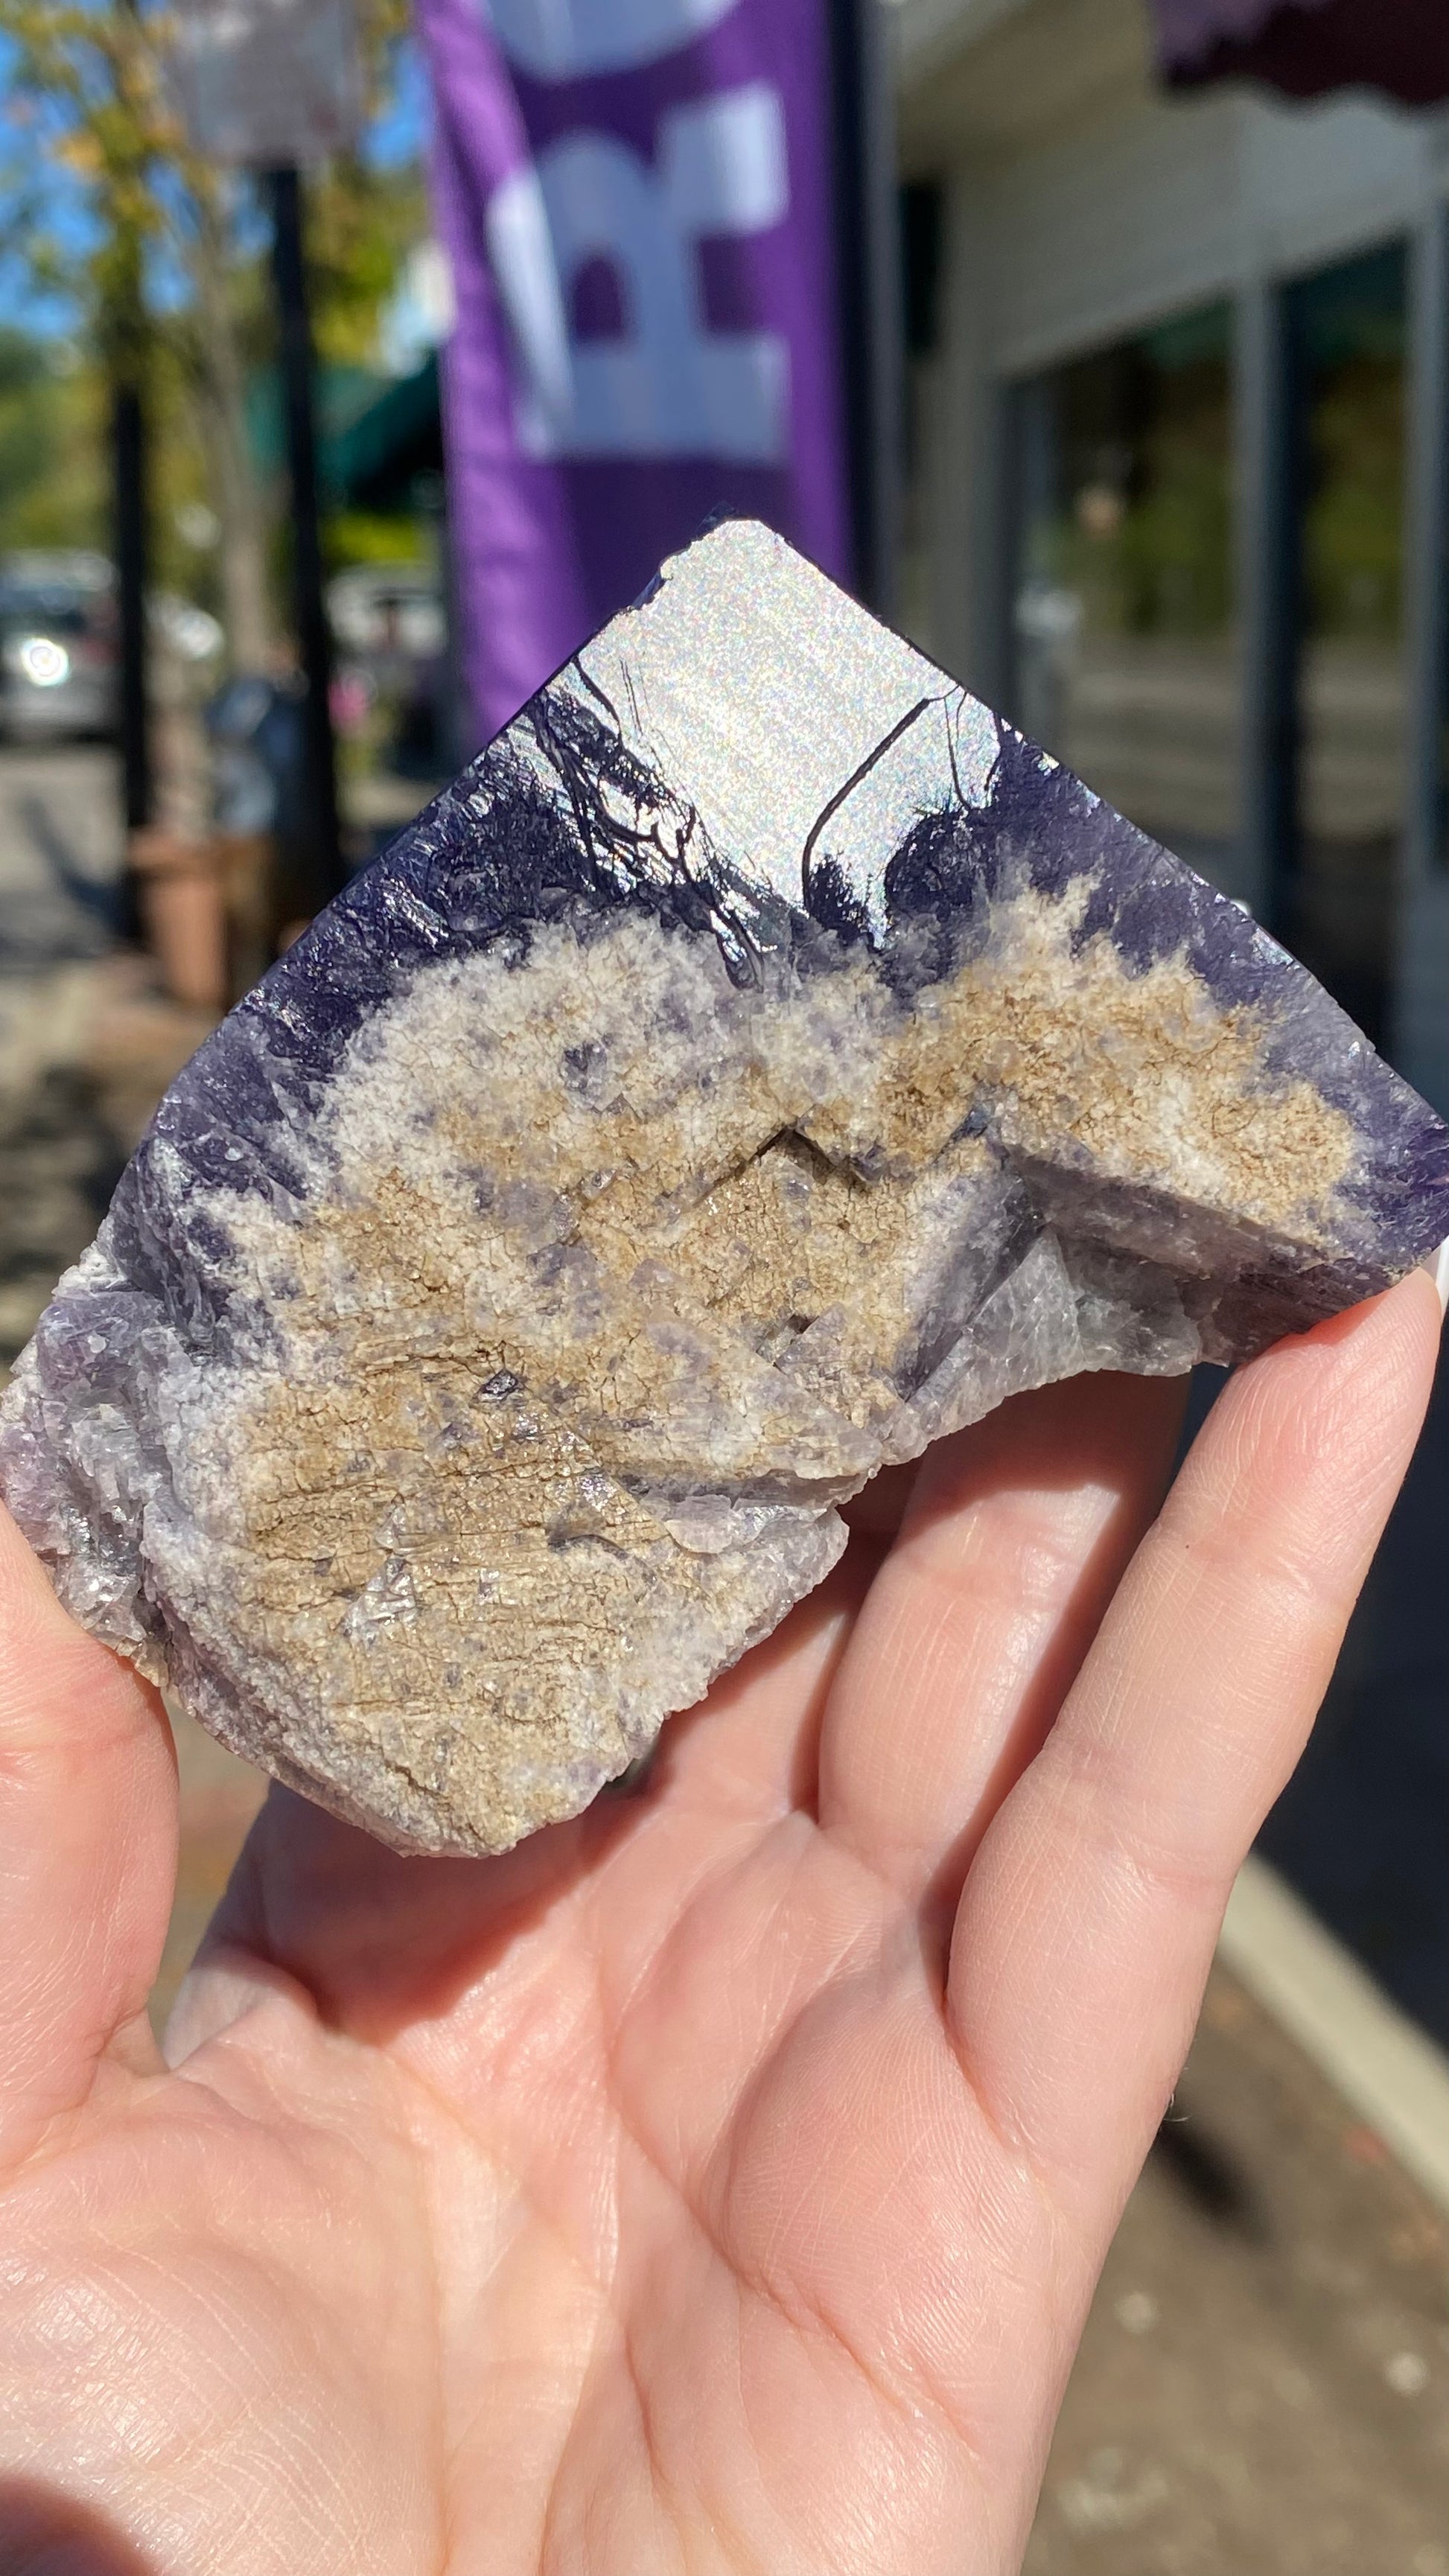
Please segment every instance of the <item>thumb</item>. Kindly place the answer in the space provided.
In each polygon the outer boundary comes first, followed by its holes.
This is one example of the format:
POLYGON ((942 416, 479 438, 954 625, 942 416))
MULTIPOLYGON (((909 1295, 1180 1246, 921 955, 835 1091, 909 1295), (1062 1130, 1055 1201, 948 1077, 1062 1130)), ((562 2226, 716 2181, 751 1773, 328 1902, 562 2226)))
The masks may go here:
POLYGON ((102 2056, 121 2030, 142 2015, 163 1947, 175 1876, 177 1800, 174 1751, 158 1693, 71 1620, 8 1513, 0 1506, 0 2170, 24 2156, 50 2125, 85 2100, 102 2056))

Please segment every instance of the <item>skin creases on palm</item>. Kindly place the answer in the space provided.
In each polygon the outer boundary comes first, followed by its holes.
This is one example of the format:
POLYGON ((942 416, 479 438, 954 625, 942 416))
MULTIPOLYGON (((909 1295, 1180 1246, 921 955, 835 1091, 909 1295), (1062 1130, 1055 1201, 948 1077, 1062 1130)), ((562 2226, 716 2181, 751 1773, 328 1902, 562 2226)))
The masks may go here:
POLYGON ((0 1551, 0 1936, 0 2338, 0 2565, 76 2564, 90 2575, 450 2575, 1005 2576, 1019 2564, 1055 2408, 1103 2252, 1185 2051, 1231 1874, 1305 1735, 1427 1402, 1439 1318, 1432 1288, 1418 1280, 1265 1356, 1231 1382, 1162 1509, 1181 1399, 1153 1381, 1090 1377, 1020 1400, 927 1458, 897 1534, 862 1526, 831 1582, 665 1738, 649 1780, 492 1862, 401 1859, 279 1790, 270 1796, 158 2058, 143 2013, 171 1898, 177 1808, 169 1735, 151 1694, 67 1621, 14 1533, 0 1551))

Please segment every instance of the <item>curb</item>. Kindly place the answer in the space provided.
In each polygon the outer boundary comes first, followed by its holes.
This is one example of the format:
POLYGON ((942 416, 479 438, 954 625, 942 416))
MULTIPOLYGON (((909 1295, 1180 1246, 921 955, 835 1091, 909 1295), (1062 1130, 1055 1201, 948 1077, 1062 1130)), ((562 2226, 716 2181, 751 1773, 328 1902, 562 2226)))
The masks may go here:
POLYGON ((1378 1985, 1269 1865, 1253 1854, 1244 1864, 1230 1898, 1218 1945, 1218 1956, 1378 2135, 1439 2208, 1449 2214, 1449 2057, 1387 1998, 1378 1985))

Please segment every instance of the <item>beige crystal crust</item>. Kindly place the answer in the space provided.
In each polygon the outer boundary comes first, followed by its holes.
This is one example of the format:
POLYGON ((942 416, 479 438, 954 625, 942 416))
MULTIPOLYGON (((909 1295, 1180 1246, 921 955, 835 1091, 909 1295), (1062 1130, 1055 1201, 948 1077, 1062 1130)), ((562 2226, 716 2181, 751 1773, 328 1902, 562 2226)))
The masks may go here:
POLYGON ((755 991, 734 988, 714 948, 634 913, 538 930, 522 964, 497 953, 430 967, 355 1038, 314 1140, 302 1207, 218 1200, 241 1287, 261 1300, 279 1336, 266 1363, 204 1372, 177 1358, 174 1516, 149 1530, 155 1591, 206 1667, 234 1677, 235 1706, 210 1691, 198 1713, 267 1766, 408 1849, 491 1851, 578 1809, 827 1571, 845 1540, 835 1506, 876 1470, 1028 1384, 1117 1361, 1182 1370, 1202 1344, 1165 1275, 1123 1302, 1043 1225, 1020 1237, 1021 1192, 965 1114, 984 1100, 1006 1144, 1057 1165, 1087 1154, 1131 1184, 1169 1168, 1192 1182, 1205 1214, 1312 1242, 1351 1164, 1349 1127, 1306 1086, 1267 1079, 1252 1013, 1216 1011, 1180 961, 1132 978, 1104 939, 1065 969, 1077 911, 1024 892, 1003 907, 986 957, 903 1004, 863 953, 802 980, 782 964, 755 991), (1151 1293, 1150 1352, 1126 1348, 1151 1293))

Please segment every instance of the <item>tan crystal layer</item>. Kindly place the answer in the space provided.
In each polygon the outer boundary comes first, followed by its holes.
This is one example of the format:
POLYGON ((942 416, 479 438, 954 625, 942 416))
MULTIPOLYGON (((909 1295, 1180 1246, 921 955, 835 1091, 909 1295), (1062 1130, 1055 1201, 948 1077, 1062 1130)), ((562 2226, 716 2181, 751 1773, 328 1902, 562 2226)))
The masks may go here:
MULTIPOLYGON (((1347 1127, 1307 1086, 1266 1083, 1251 1014, 1216 1012, 1180 964, 1131 978, 1106 940, 1066 969, 1075 912, 1024 895, 985 959, 901 1005, 866 957, 762 993, 734 990, 713 947, 626 915, 604 929, 540 931, 524 965, 486 957, 430 970, 355 1041, 321 1131, 305 1212, 220 1201, 243 1287, 260 1296, 281 1338, 273 1364, 195 1383, 174 1470, 192 1530, 159 1568, 175 1614, 210 1663, 236 1676, 249 1752, 408 1844, 489 1850, 579 1806, 826 1570, 843 1540, 832 1506, 875 1469, 1019 1385, 1114 1357, 1084 1329, 1052 1241, 1005 1253, 999 1158, 960 1126, 973 1102, 987 1100, 1007 1141, 1051 1163, 1089 1152, 1129 1183, 1189 1172, 1204 1207, 1310 1239, 1351 1159, 1347 1127), (1006 1331, 1028 1258, 1037 1308, 1057 1299, 1060 1328, 1006 1331), (935 1405, 914 1394, 923 1348, 941 1371, 935 1405), (963 1329, 996 1356, 963 1368, 963 1329)), ((1179 1314, 1151 1365, 1188 1366, 1198 1342, 1179 1314)))

